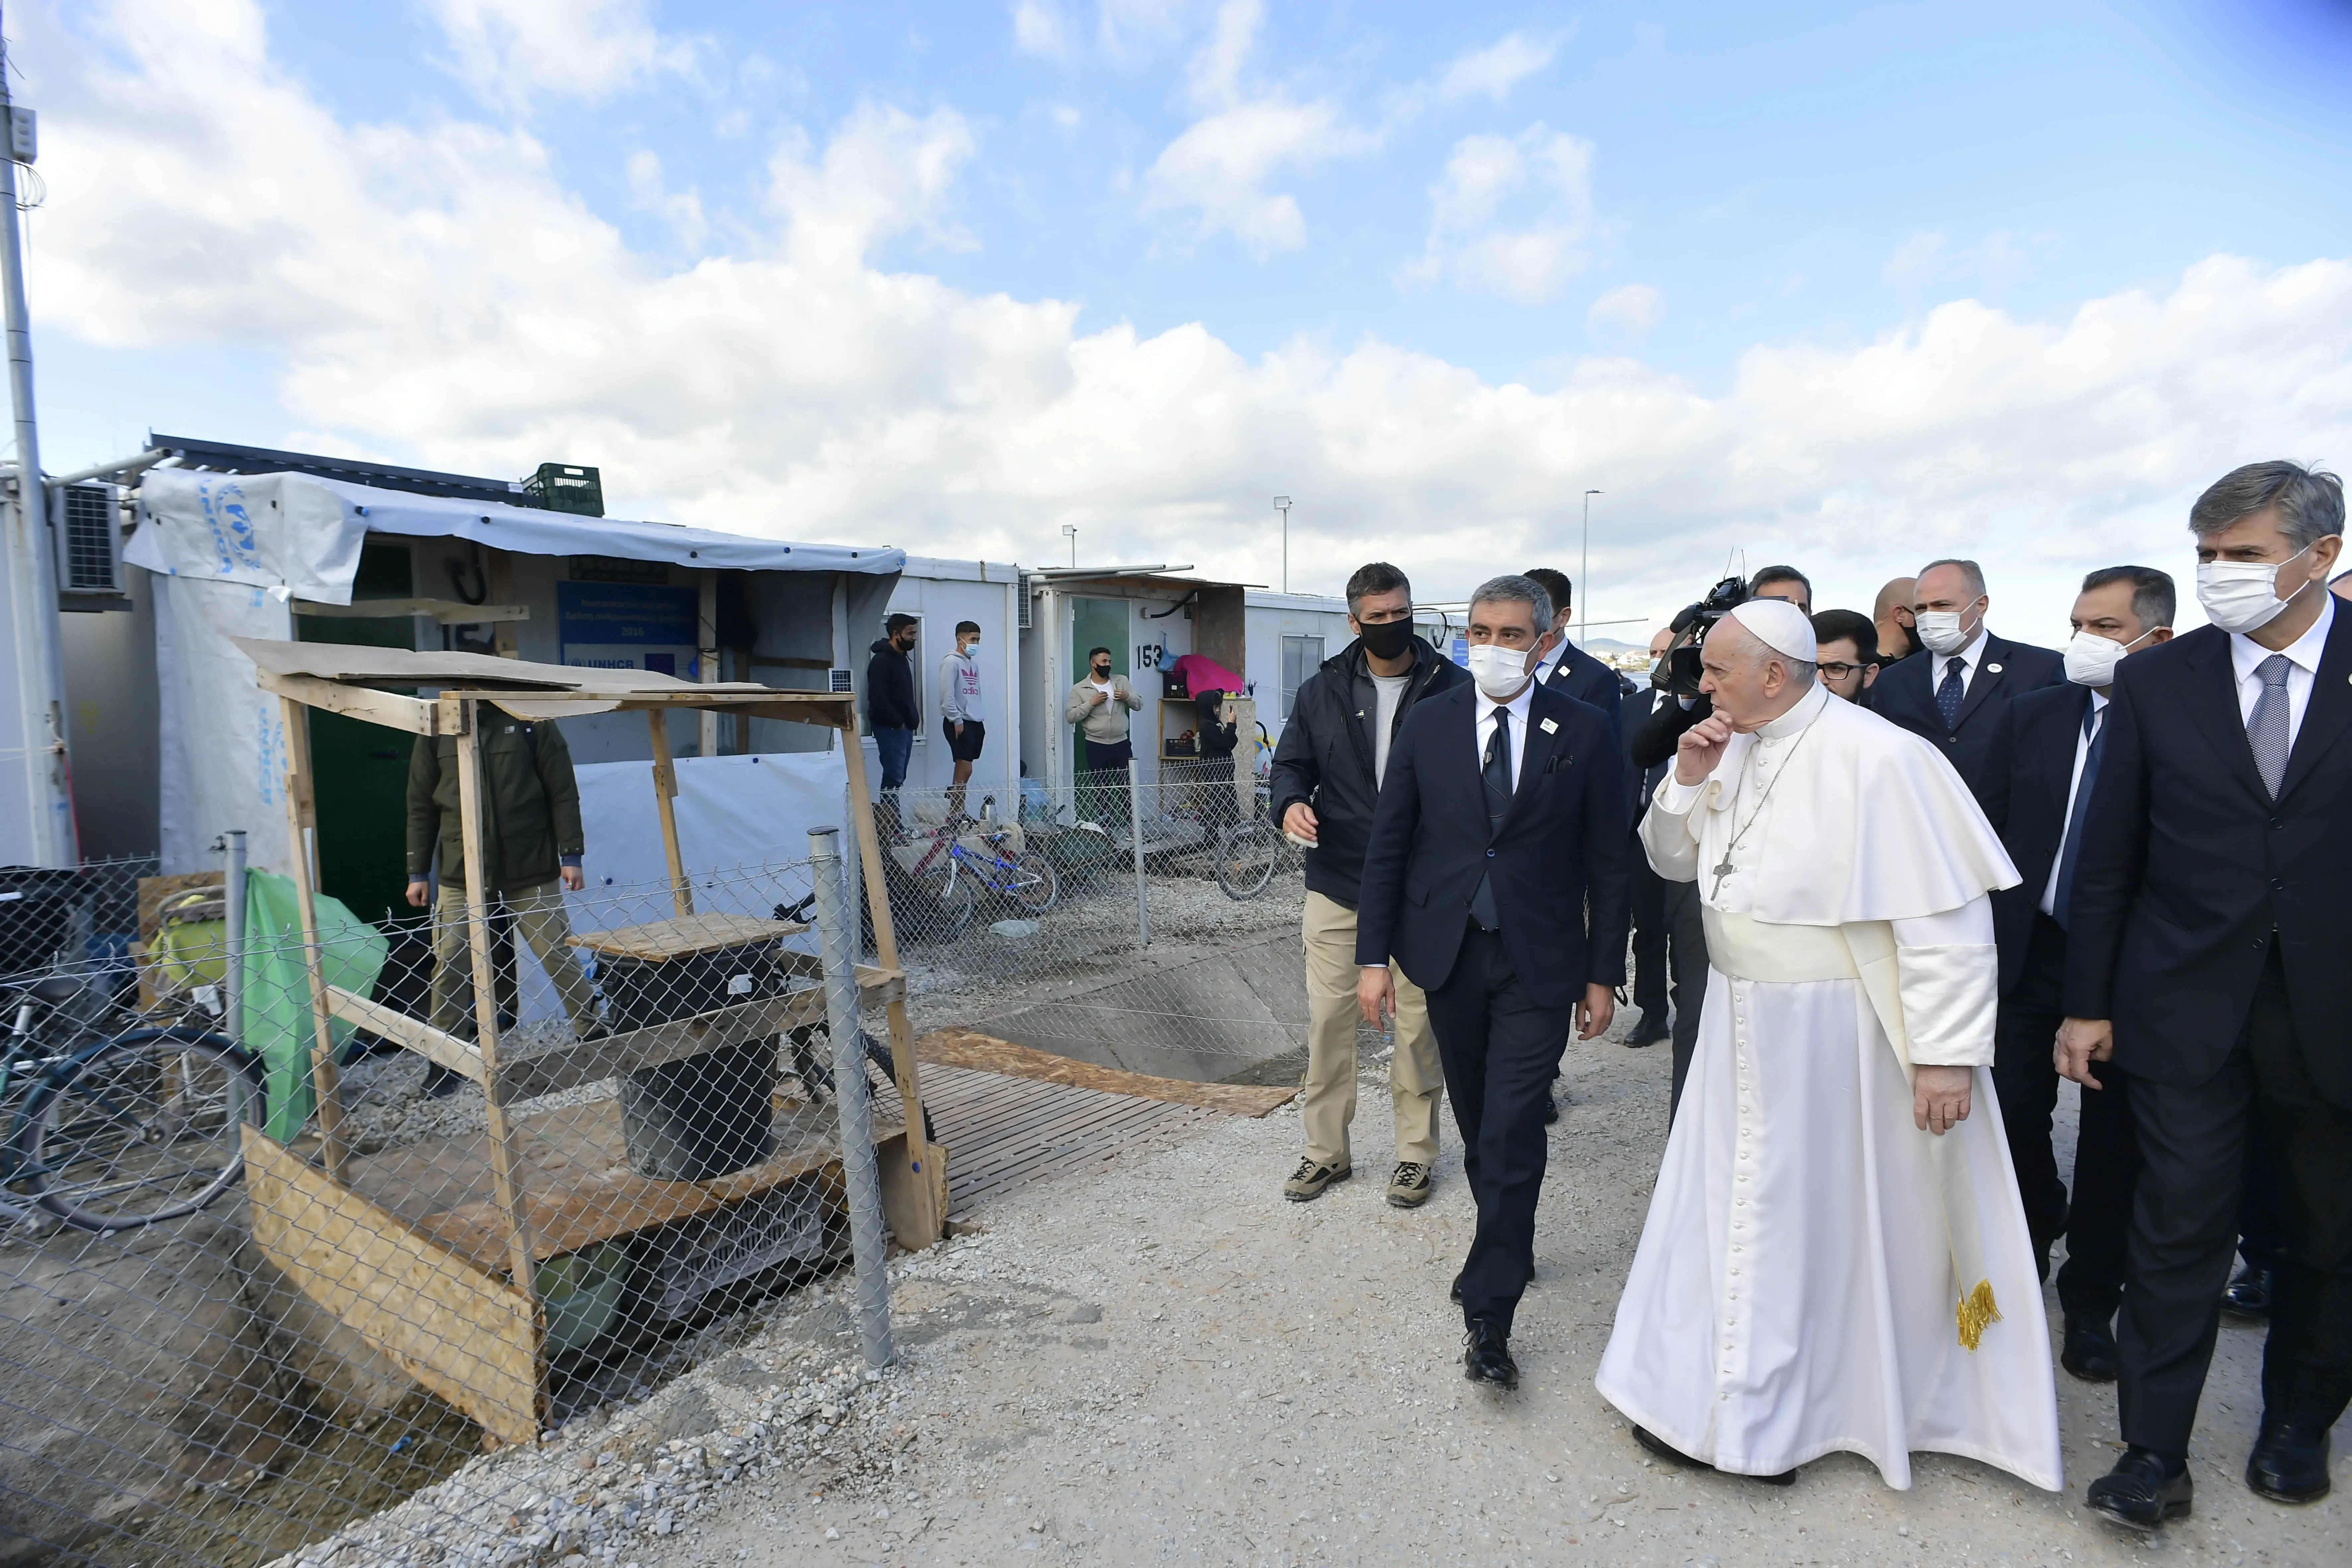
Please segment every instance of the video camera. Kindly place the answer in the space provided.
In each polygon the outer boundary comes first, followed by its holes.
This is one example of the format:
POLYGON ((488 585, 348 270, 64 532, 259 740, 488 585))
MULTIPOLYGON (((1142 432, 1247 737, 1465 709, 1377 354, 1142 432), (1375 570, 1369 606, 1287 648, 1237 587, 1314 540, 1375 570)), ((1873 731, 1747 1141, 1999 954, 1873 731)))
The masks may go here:
POLYGON ((1701 695, 1701 646, 1707 630, 1748 597, 1744 579, 1736 575, 1718 580, 1699 601, 1680 610, 1670 624, 1675 638, 1665 656, 1653 668, 1653 686, 1681 698, 1696 699, 1701 695))

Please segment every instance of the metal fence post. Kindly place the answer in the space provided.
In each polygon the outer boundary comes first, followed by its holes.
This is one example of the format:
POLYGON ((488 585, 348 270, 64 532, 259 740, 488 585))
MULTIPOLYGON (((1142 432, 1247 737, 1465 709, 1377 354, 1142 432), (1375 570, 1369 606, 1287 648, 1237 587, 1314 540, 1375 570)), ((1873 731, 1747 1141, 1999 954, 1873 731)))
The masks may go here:
POLYGON ((1130 756, 1127 765, 1129 792, 1129 807, 1131 845, 1140 946, 1149 947, 1150 940, 1148 911, 1146 869, 1141 825, 1142 819, 1139 802, 1139 770, 1138 762, 1130 756))
POLYGON ((223 989, 223 1032, 231 1041, 242 1044, 241 1026, 242 971, 246 918, 247 854, 245 830, 226 830, 221 838, 226 856, 224 889, 226 959, 223 989))
POLYGON ((893 1361, 886 1244, 877 1163, 874 1143, 855 965, 859 927, 848 897, 839 828, 813 829, 808 835, 826 1002, 841 1152, 849 1215, 856 1284, 857 1315, 866 1365, 877 1370, 893 1361))

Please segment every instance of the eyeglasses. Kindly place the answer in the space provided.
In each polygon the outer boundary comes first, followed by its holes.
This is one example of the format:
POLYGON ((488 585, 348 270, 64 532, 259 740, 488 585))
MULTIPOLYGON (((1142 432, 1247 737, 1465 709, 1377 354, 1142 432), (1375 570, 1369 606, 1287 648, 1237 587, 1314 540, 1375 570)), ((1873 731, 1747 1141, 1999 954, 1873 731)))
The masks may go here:
POLYGON ((1873 667, 1867 664, 1838 662, 1822 662, 1816 665, 1821 677, 1832 680, 1841 681, 1873 667))

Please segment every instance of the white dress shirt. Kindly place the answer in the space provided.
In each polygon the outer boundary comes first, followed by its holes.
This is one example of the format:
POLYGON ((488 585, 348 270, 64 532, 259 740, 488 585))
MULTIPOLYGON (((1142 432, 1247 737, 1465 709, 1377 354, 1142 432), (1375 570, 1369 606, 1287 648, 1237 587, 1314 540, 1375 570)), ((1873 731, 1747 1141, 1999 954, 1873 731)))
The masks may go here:
POLYGON ((1475 763, 1483 773, 1485 754, 1495 725, 1494 716, 1498 706, 1509 711, 1508 753, 1513 792, 1518 787, 1532 697, 1538 683, 1532 679, 1512 698, 1499 705, 1474 689, 1477 717, 1474 729, 1475 763))
POLYGON ((1960 676, 1964 699, 1984 659, 1989 630, 1987 623, 1980 622, 1978 631, 1957 656, 1931 653, 1931 700, 1940 688, 1951 660, 1956 658, 1962 661, 1960 676))
POLYGON ((2249 725, 2263 684, 2258 673, 2259 666, 2273 652, 2284 653, 2290 661, 2285 686, 2289 707, 2287 739, 2291 752, 2315 683, 2316 672, 2332 624, 2334 595, 2322 590, 2322 612, 2308 630, 2288 647, 2274 650, 2263 647, 2245 634, 2231 634, 2230 639, 2242 719, 2249 725))
POLYGON ((2104 692, 2094 690, 2091 695, 2093 722, 2088 731, 2079 725, 2076 729, 2073 769, 2062 824, 2061 837, 2040 902, 2041 912, 2054 917, 2054 902, 2066 847, 2066 830, 2072 825, 2076 793, 2080 789, 2090 742, 2104 723, 2109 699, 2104 692))

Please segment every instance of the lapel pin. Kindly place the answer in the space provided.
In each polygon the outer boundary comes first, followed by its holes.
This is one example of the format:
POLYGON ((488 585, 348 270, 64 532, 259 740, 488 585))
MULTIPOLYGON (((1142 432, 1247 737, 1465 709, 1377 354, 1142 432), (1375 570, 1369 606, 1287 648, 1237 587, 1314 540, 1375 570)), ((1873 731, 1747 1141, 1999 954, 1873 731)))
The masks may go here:
POLYGON ((2002 666, 1998 663, 1988 663, 1984 668, 1986 672, 1990 674, 1999 674, 2002 672, 2002 666))
POLYGON ((1553 719, 1546 718, 1541 721, 1540 728, 1547 734, 1555 733, 1558 728, 1557 722, 1553 719))

